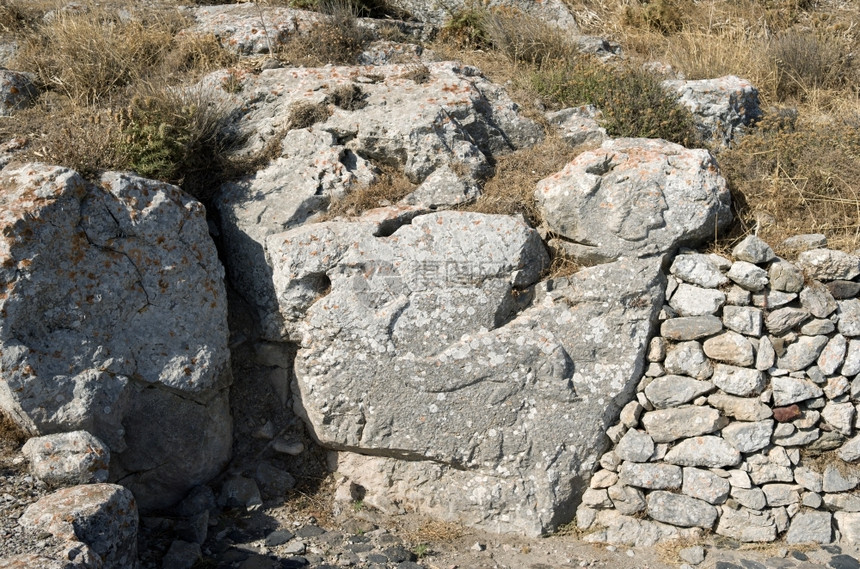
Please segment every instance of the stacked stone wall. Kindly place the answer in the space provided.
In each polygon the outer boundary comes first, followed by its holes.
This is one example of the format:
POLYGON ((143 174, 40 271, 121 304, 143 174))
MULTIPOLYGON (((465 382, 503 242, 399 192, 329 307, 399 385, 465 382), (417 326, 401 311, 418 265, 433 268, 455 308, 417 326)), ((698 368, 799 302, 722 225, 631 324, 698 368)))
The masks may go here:
POLYGON ((743 542, 770 542, 784 537, 788 543, 828 543, 840 537, 851 542, 860 541, 860 419, 860 281, 860 257, 827 248, 823 235, 790 238, 779 250, 793 251, 792 262, 776 256, 767 243, 750 236, 733 250, 732 258, 686 251, 675 256, 658 334, 650 343, 648 367, 639 385, 636 399, 623 408, 618 423, 607 432, 614 445, 601 459, 576 515, 579 528, 589 532, 586 539, 646 546, 665 538, 689 535, 706 530, 743 542))

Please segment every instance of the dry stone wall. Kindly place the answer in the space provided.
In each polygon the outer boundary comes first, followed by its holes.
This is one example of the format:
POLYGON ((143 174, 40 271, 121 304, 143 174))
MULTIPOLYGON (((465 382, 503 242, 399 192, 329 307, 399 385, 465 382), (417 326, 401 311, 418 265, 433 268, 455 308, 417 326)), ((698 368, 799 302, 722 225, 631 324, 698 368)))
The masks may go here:
POLYGON ((856 436, 860 403, 860 287, 860 257, 826 248, 824 236, 808 235, 789 239, 780 249, 800 251, 794 263, 778 257, 767 244, 751 235, 733 250, 731 260, 719 255, 683 251, 673 259, 659 333, 650 343, 647 368, 635 398, 623 408, 618 423, 607 432, 615 447, 603 456, 577 511, 578 527, 591 532, 586 539, 642 545, 707 529, 742 542, 769 542, 784 537, 788 543, 828 543, 841 537, 851 543, 860 539, 860 467, 860 436, 856 436))

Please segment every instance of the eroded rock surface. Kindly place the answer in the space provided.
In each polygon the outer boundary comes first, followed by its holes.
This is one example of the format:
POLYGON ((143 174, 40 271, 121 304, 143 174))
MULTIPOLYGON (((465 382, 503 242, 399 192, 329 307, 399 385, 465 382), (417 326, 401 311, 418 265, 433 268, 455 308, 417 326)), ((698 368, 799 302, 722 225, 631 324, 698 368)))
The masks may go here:
POLYGON ((627 261, 588 269, 565 281, 533 288, 548 260, 536 232, 515 218, 455 212, 422 215, 393 231, 380 234, 378 224, 366 221, 317 223, 267 238, 282 317, 302 333, 294 386, 296 406, 321 444, 341 451, 336 469, 366 489, 365 500, 387 510, 400 502, 439 517, 499 531, 538 534, 568 519, 604 444, 603 428, 629 399, 633 380, 643 369, 648 334, 663 296, 659 260, 627 261))
POLYGON ((539 125, 521 116, 502 88, 487 81, 476 68, 449 62, 429 64, 421 69, 407 65, 272 70, 242 79, 238 95, 223 90, 221 80, 227 71, 213 74, 203 81, 224 104, 235 108, 235 121, 230 128, 248 140, 241 152, 255 153, 269 143, 280 142, 281 154, 255 176, 224 187, 215 203, 221 217, 231 278, 248 301, 259 309, 264 335, 273 340, 285 339, 286 331, 278 320, 265 244, 265 236, 293 228, 326 209, 330 201, 376 179, 374 161, 400 169, 414 184, 420 184, 411 200, 418 207, 455 204, 477 196, 477 183, 491 173, 492 156, 536 143, 543 136, 539 125), (307 129, 289 130, 289 113, 295 103, 321 104, 332 114, 307 129), (353 89, 356 104, 344 109, 330 102, 337 88, 353 89))
POLYGON ((600 149, 580 154, 561 171, 540 182, 534 194, 549 229, 560 236, 556 244, 584 265, 605 262, 624 256, 642 257, 667 253, 682 245, 694 245, 712 237, 717 229, 725 227, 731 220, 729 192, 713 157, 706 150, 692 150, 661 140, 639 139, 617 139, 604 142, 600 149))
POLYGON ((1 235, 0 358, 0 407, 33 435, 86 430, 110 446, 112 478, 132 488, 144 508, 168 505, 190 487, 213 476, 230 457, 231 425, 226 390, 230 380, 223 271, 208 233, 202 205, 173 186, 117 173, 104 173, 98 185, 89 184, 70 169, 30 163, 0 175, 1 235))

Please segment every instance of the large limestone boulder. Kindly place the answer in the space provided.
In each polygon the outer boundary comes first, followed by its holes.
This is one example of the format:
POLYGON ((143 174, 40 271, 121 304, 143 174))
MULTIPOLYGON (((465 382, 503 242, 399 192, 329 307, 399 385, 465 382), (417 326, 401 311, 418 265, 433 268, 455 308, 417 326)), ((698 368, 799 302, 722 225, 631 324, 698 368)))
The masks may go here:
POLYGON ((277 319, 277 306, 271 286, 271 270, 265 247, 265 236, 295 227, 325 210, 331 200, 376 180, 372 160, 401 169, 417 187, 415 205, 427 208, 428 194, 460 194, 452 203, 475 197, 478 183, 492 171, 492 156, 536 143, 543 135, 539 125, 518 115, 518 108, 501 88, 485 79, 476 68, 445 61, 419 69, 406 65, 271 70, 242 78, 239 93, 224 91, 221 71, 205 78, 202 86, 234 112, 233 134, 248 141, 239 152, 252 154, 277 141, 281 152, 266 168, 246 179, 226 185, 216 197, 230 276, 250 304, 258 309, 264 336, 273 340, 285 339, 286 332, 277 319), (319 104, 331 115, 308 128, 290 130, 289 115, 295 104, 319 104), (356 104, 337 106, 337 93, 347 88, 356 104))
POLYGON ((582 271, 569 280, 535 286, 548 260, 537 233, 517 218, 457 212, 421 215, 381 232, 378 213, 356 221, 314 224, 270 236, 266 241, 282 318, 301 334, 293 388, 296 408, 320 443, 338 451, 337 470, 365 490, 364 500, 387 510, 399 503, 438 517, 492 530, 537 535, 568 521, 606 442, 604 429, 631 395, 643 367, 647 340, 663 294, 659 259, 626 261, 582 271))
POLYGON ((617 139, 604 142, 600 149, 580 154, 561 171, 541 181, 534 194, 549 230, 560 237, 554 243, 583 264, 594 264, 626 257, 643 257, 670 252, 682 245, 695 245, 713 237, 716 231, 727 226, 732 219, 729 190, 712 155, 706 150, 691 150, 667 141, 655 139, 617 139))
POLYGON ((104 173, 98 185, 85 182, 75 171, 41 164, 29 164, 0 174, 0 352, 0 407, 33 435, 87 430, 110 447, 112 479, 133 489, 142 508, 161 507, 179 499, 187 489, 214 476, 230 456, 231 428, 227 389, 231 380, 223 271, 208 232, 202 205, 173 186, 119 173, 104 173))

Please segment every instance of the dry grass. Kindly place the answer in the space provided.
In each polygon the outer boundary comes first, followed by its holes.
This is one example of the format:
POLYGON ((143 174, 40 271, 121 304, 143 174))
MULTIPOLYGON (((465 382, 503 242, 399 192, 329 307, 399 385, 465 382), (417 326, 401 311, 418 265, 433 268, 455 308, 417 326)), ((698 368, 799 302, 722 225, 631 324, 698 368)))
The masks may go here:
POLYGON ((299 101, 291 105, 288 112, 288 129, 295 129, 308 128, 319 122, 323 122, 331 116, 332 111, 328 104, 323 102, 319 103, 313 103, 305 101, 299 101))
POLYGON ((0 457, 7 456, 18 450, 28 438, 27 434, 3 412, 0 412, 0 457))
POLYGON ((454 523, 435 520, 429 520, 423 522, 415 528, 407 529, 404 536, 408 542, 416 545, 437 542, 452 542, 462 537, 467 534, 467 530, 462 525, 454 523))
POLYGON ((380 167, 381 172, 376 182, 370 185, 352 190, 344 197, 331 203, 328 210, 323 219, 327 220, 339 217, 358 217, 362 212, 379 207, 387 206, 396 203, 416 189, 416 185, 410 182, 402 171, 386 166, 380 167))
POLYGON ((485 183, 482 194, 475 203, 465 207, 466 210, 492 214, 521 214, 531 225, 540 225, 540 216, 535 200, 534 193, 537 182, 562 169, 575 155, 576 151, 556 135, 549 135, 538 145, 498 157, 495 167, 495 175, 485 183))
POLYGON ((319 0, 316 7, 327 16, 325 20, 313 26, 306 35, 294 34, 287 44, 281 48, 279 56, 294 64, 309 66, 320 66, 328 64, 354 64, 365 45, 373 39, 372 33, 359 25, 357 18, 361 12, 358 6, 348 0, 319 0))

